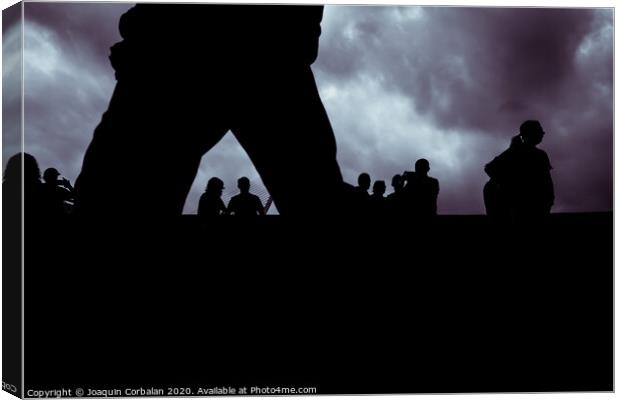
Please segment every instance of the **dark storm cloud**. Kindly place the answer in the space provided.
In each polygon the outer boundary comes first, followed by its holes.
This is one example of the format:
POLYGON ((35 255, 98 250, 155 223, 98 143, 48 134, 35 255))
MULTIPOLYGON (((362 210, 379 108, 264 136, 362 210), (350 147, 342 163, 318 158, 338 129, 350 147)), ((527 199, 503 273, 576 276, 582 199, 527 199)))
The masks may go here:
POLYGON ((110 46, 115 42, 119 41, 118 24, 119 16, 133 5, 128 3, 120 4, 46 3, 25 3, 25 18, 31 23, 50 28, 49 34, 53 36, 49 39, 59 44, 70 54, 80 60, 93 61, 100 64, 106 64, 110 46))
MULTIPOLYGON (((506 147, 524 119, 539 118, 548 133, 542 146, 550 155, 557 192, 557 211, 607 210, 612 208, 612 60, 613 16, 612 10, 504 9, 422 7, 367 7, 327 6, 325 12, 319 58, 313 67, 322 97, 338 139, 340 160, 346 180, 354 182, 359 172, 366 171, 389 184, 392 175, 412 168, 415 160, 424 156, 431 161, 431 173, 441 181, 439 211, 445 213, 482 213, 481 189, 486 179, 482 166, 506 147)), ((132 4, 26 3, 26 148, 38 157, 42 167, 55 166, 73 180, 77 176, 84 151, 108 103, 115 81, 108 61, 109 47, 120 39, 117 29, 119 16, 132 4)), ((258 175, 233 137, 229 135, 205 156, 184 210, 194 213, 199 195, 211 175, 223 177, 228 191, 234 191, 237 177, 247 175, 260 187, 258 175)), ((11 41, 11 34, 4 34, 5 44, 11 41)))
POLYGON ((25 126, 24 130, 25 150, 36 156, 42 169, 53 166, 73 180, 79 171, 82 157, 94 129, 107 105, 114 85, 113 72, 108 63, 109 46, 120 40, 116 27, 119 16, 130 6, 125 4, 87 4, 25 3, 24 52, 24 104, 25 126))
POLYGON ((355 113, 359 120, 353 124, 345 117, 330 112, 341 143, 341 163, 353 171, 368 170, 383 179, 400 170, 384 168, 397 162, 404 168, 421 156, 429 157, 433 171, 442 183, 441 210, 445 212, 463 212, 482 211, 480 190, 486 179, 481 167, 505 147, 524 119, 540 119, 549 134, 542 146, 552 157, 558 193, 557 210, 611 209, 612 153, 612 10, 413 7, 354 7, 338 6, 326 11, 320 59, 315 67, 328 110, 346 108, 342 102, 354 103, 368 111, 355 113), (389 128, 402 129, 400 146, 389 146, 389 128), (364 143, 364 152, 349 151, 357 140, 364 143), (583 164, 594 154, 597 160, 587 167, 583 164), (379 124, 368 123, 372 117, 383 119, 379 124), (403 147, 408 148, 409 157, 401 158, 403 147), (394 102, 409 108, 403 111, 394 106, 394 102), (584 155, 583 141, 591 143, 584 155))
POLYGON ((385 90, 398 90, 411 99, 418 112, 427 115, 443 128, 481 129, 500 128, 505 114, 534 111, 540 106, 549 108, 548 100, 556 101, 565 91, 570 80, 574 78, 574 57, 578 48, 592 27, 596 12, 588 10, 443 8, 395 7, 343 7, 330 12, 342 14, 331 24, 337 24, 336 31, 328 32, 322 43, 322 59, 321 69, 339 79, 353 79, 360 74, 366 74, 381 82, 385 90))
POLYGON ((18 6, 13 6, 3 10, 2 18, 2 33, 3 39, 2 56, 2 116, 2 151, 2 165, 5 166, 9 158, 14 154, 20 151, 21 145, 21 118, 20 114, 21 110, 21 24, 19 23, 21 19, 21 8, 18 6))

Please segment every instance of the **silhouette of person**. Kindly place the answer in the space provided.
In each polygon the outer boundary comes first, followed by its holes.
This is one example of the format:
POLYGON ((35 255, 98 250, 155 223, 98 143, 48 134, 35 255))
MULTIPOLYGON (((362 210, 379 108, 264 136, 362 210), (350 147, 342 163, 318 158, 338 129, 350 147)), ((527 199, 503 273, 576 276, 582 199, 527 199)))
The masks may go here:
POLYGON ((58 179, 60 174, 56 168, 49 168, 44 171, 43 176, 44 183, 43 186, 43 197, 44 205, 49 215, 63 215, 70 212, 70 208, 73 204, 73 188, 70 183, 66 178, 58 179))
POLYGON ((371 179, 368 173, 361 173, 358 177, 358 185, 359 186, 355 187, 355 191, 361 195, 362 197, 366 197, 369 196, 368 191, 370 187, 371 179))
POLYGON ((228 213, 228 211, 222 199, 221 198, 224 187, 224 182, 220 179, 216 177, 212 177, 208 182, 204 192, 200 197, 198 209, 198 215, 208 217, 217 216, 228 213))
POLYGON ((238 187, 241 193, 232 197, 228 206, 228 210, 231 214, 244 217, 248 216, 265 215, 264 207, 259 197, 250 193, 249 191, 250 187, 250 180, 246 177, 238 178, 238 187))
POLYGON ((386 189, 386 183, 382 180, 377 180, 373 185, 373 193, 369 197, 369 209, 372 214, 377 215, 381 215, 385 214, 386 210, 386 199, 384 196, 386 189))
POLYGON ((399 174, 397 174, 392 177, 391 184, 393 188, 393 193, 389 194, 386 199, 386 204, 388 212, 393 215, 400 215, 404 212, 403 208, 404 206, 403 195, 404 182, 403 177, 399 174))
POLYGON ((427 159, 418 159, 415 164, 415 168, 414 172, 405 172, 404 177, 406 184, 404 191, 413 215, 421 217, 427 217, 437 215, 437 199, 439 192, 439 184, 438 180, 429 176, 430 165, 427 159))
POLYGON ((484 187, 484 199, 488 215, 500 219, 508 219, 514 221, 535 220, 549 214, 554 202, 554 190, 552 178, 550 172, 552 168, 547 153, 535 146, 541 143, 545 133, 539 121, 533 120, 527 120, 521 124, 518 135, 512 138, 509 148, 498 156, 485 166, 485 171, 491 179, 484 187))
POLYGON ((23 207, 24 217, 30 219, 31 217, 36 219, 42 216, 44 211, 42 204, 43 187, 39 165, 35 157, 27 153, 17 153, 10 158, 7 162, 3 178, 3 212, 10 215, 21 214, 22 206, 22 186, 23 188, 23 207))
POLYGON ((371 179, 368 173, 363 172, 359 175, 357 180, 358 186, 354 187, 351 194, 351 199, 350 210, 355 214, 364 213, 368 211, 369 203, 369 195, 368 191, 370 187, 371 183, 371 179))
POLYGON ((230 130, 248 154, 282 215, 320 214, 334 209, 333 201, 341 198, 344 183, 336 157, 336 142, 329 119, 319 96, 311 66, 317 56, 323 6, 300 6, 169 4, 138 4, 121 17, 119 27, 123 40, 112 47, 110 58, 117 82, 108 110, 104 114, 84 157, 81 173, 75 183, 80 213, 95 214, 103 212, 180 215, 202 157, 230 130), (307 187, 322 187, 325 195, 317 199, 307 196, 307 187), (162 182, 166 182, 166 190, 154 199, 149 193, 162 182), (110 191, 105 184, 111 176, 118 177, 117 191, 110 191), (116 200, 119 192, 124 194, 125 203, 119 204, 116 200), (156 168, 159 174, 145 173, 156 168))

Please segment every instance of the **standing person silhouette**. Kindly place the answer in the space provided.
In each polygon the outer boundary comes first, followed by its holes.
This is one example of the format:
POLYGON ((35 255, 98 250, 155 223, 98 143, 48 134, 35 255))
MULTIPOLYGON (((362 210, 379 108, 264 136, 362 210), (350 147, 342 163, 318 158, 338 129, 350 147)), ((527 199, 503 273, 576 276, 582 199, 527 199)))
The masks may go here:
POLYGON ((539 121, 529 120, 521 124, 518 135, 512 138, 510 147, 485 166, 485 171, 491 179, 485 186, 484 195, 487 212, 490 216, 502 219, 508 219, 516 222, 532 220, 537 220, 549 214, 554 203, 554 190, 552 178, 550 172, 552 168, 548 156, 545 151, 536 147, 542 142, 545 133, 539 121))
POLYGON ((258 196, 254 195, 249 192, 250 186, 250 180, 246 177, 238 178, 238 187, 241 193, 232 197, 229 203, 228 208, 229 213, 238 216, 246 217, 248 216, 265 215, 264 207, 258 196))
POLYGON ((224 187, 224 182, 220 179, 216 177, 212 177, 208 182, 205 191, 201 196, 199 200, 199 204, 197 212, 198 216, 209 217, 217 216, 228 213, 228 211, 221 197, 224 187))
POLYGON ((317 57, 323 6, 212 5, 190 4, 138 4, 121 17, 119 28, 123 40, 112 47, 110 58, 117 81, 109 106, 96 130, 84 158, 81 172, 76 182, 79 210, 82 214, 99 214, 103 213, 177 215, 181 213, 202 157, 230 130, 248 154, 282 215, 322 214, 334 209, 333 201, 341 198, 343 179, 336 158, 336 142, 329 120, 318 93, 311 66, 317 57), (318 199, 307 196, 307 187, 322 187, 326 195, 318 199), (164 181, 167 189, 154 199, 149 193, 164 181), (105 186, 111 175, 116 179, 114 192, 105 186), (119 193, 123 195, 123 203, 116 201, 119 193))
POLYGON ((359 186, 353 187, 351 193, 350 204, 348 212, 354 215, 363 214, 368 213, 369 203, 369 195, 368 191, 370 187, 371 183, 371 179, 369 174, 365 172, 359 174, 357 181, 359 186))
POLYGON ((386 190, 386 186, 385 181, 381 180, 376 180, 373 185, 373 193, 369 196, 368 200, 369 204, 369 209, 370 213, 376 216, 380 215, 383 216, 386 212, 386 199, 384 196, 386 190))
POLYGON ((404 175, 407 183, 404 189, 409 204, 406 206, 411 208, 413 215, 422 217, 435 216, 437 213, 437 199, 439 192, 439 184, 438 180, 427 175, 430 170, 430 165, 427 159, 418 159, 415 164, 415 171, 412 173, 407 171, 404 175))
POLYGON ((393 188, 393 193, 389 194, 386 199, 387 206, 388 212, 392 215, 403 215, 405 203, 404 205, 403 194, 404 184, 403 177, 399 174, 397 174, 392 177, 391 184, 393 188))

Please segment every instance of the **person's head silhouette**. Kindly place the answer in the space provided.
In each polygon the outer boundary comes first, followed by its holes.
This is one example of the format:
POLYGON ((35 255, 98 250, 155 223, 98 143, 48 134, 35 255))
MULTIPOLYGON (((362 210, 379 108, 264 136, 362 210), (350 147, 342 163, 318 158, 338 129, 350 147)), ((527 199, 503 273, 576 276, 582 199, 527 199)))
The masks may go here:
POLYGON ((363 189, 367 191, 370 187, 371 180, 369 174, 367 173, 361 173, 358 177, 358 186, 363 189))
POLYGON ((224 182, 220 179, 216 177, 212 177, 208 182, 206 187, 205 192, 218 196, 218 197, 222 195, 222 192, 224 188, 224 182))
POLYGON ((386 190, 386 185, 384 181, 382 180, 377 180, 373 185, 373 194, 377 196, 383 196, 386 190))
POLYGON ((395 175, 394 175, 391 181, 391 184, 394 190, 394 192, 399 192, 403 189, 404 185, 403 178, 401 175, 397 174, 395 175))
POLYGON ((519 131, 519 136, 522 138, 523 144, 534 147, 542 142, 543 137, 545 133, 539 121, 535 120, 527 120, 521 124, 519 131))
POLYGON ((22 159, 23 161, 23 175, 24 183, 40 183, 41 175, 39 167, 35 157, 27 153, 17 153, 8 160, 3 179, 5 182, 10 181, 14 181, 19 182, 22 178, 22 159))
POLYGON ((43 180, 48 184, 56 184, 57 180, 60 175, 60 174, 57 169, 53 168, 49 168, 44 171, 43 176, 43 180))
POLYGON ((424 159, 420 159, 416 161, 415 166, 415 172, 418 174, 426 176, 430 170, 430 166, 428 160, 424 159))
POLYGON ((242 177, 238 179, 238 187, 241 193, 248 193, 250 188, 250 180, 246 177, 242 177))

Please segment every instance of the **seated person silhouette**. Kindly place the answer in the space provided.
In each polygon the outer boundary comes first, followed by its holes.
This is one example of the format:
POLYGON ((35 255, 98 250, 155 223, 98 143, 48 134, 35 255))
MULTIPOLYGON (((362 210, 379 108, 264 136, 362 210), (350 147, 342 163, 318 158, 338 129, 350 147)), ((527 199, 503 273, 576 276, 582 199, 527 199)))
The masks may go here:
POLYGON ((407 207, 411 210, 411 214, 420 217, 436 216, 437 212, 437 199, 439 191, 439 184, 438 180, 429 176, 430 165, 427 159, 418 159, 415 164, 415 172, 404 172, 404 179, 406 183, 404 190, 407 203, 407 207))
POLYGON ((208 182, 205 191, 200 197, 197 215, 204 217, 211 217, 226 214, 228 211, 221 197, 224 187, 224 182, 220 179, 216 177, 212 177, 208 182))
POLYGON ((117 81, 109 106, 96 130, 85 155, 76 185, 79 213, 93 215, 107 213, 168 216, 181 214, 202 157, 230 130, 248 154, 282 215, 319 214, 334 210, 334 201, 342 198, 343 180, 336 158, 336 143, 330 122, 319 95, 311 67, 317 56, 323 6, 184 4, 138 4, 120 17, 119 29, 123 40, 112 47, 110 58, 117 81), (315 197, 307 196, 307 187, 321 187, 326 196, 315 197), (116 191, 110 191, 106 184, 111 176, 117 177, 116 191), (165 181, 166 189, 153 198, 151 188, 160 186, 165 181), (117 202, 118 193, 123 193, 124 202, 117 202))
POLYGON ((228 206, 228 210, 230 214, 243 217, 261 215, 266 215, 261 201, 258 196, 254 195, 249 192, 250 186, 250 180, 246 177, 238 178, 238 187, 241 193, 232 197, 228 206))
POLYGON ((373 193, 368 197, 369 205, 369 210, 371 214, 376 215, 384 215, 386 211, 386 199, 384 196, 386 189, 386 183, 382 180, 377 180, 373 185, 373 193))
POLYGON ((490 176, 490 181, 485 185, 484 192, 485 205, 489 216, 512 221, 536 220, 549 214, 554 203, 554 190, 552 178, 550 172, 552 168, 547 153, 535 146, 541 143, 545 133, 539 121, 529 120, 522 123, 519 130, 519 134, 512 138, 510 147, 485 166, 485 172, 490 176))
POLYGON ((403 212, 403 192, 404 184, 403 177, 399 174, 397 174, 392 177, 391 184, 394 191, 386 197, 386 201, 387 211, 392 215, 401 215, 403 212))
POLYGON ((66 178, 59 179, 60 174, 56 168, 47 168, 43 174, 43 204, 46 209, 48 215, 53 215, 58 216, 70 213, 71 208, 73 205, 73 188, 70 183, 66 178))

